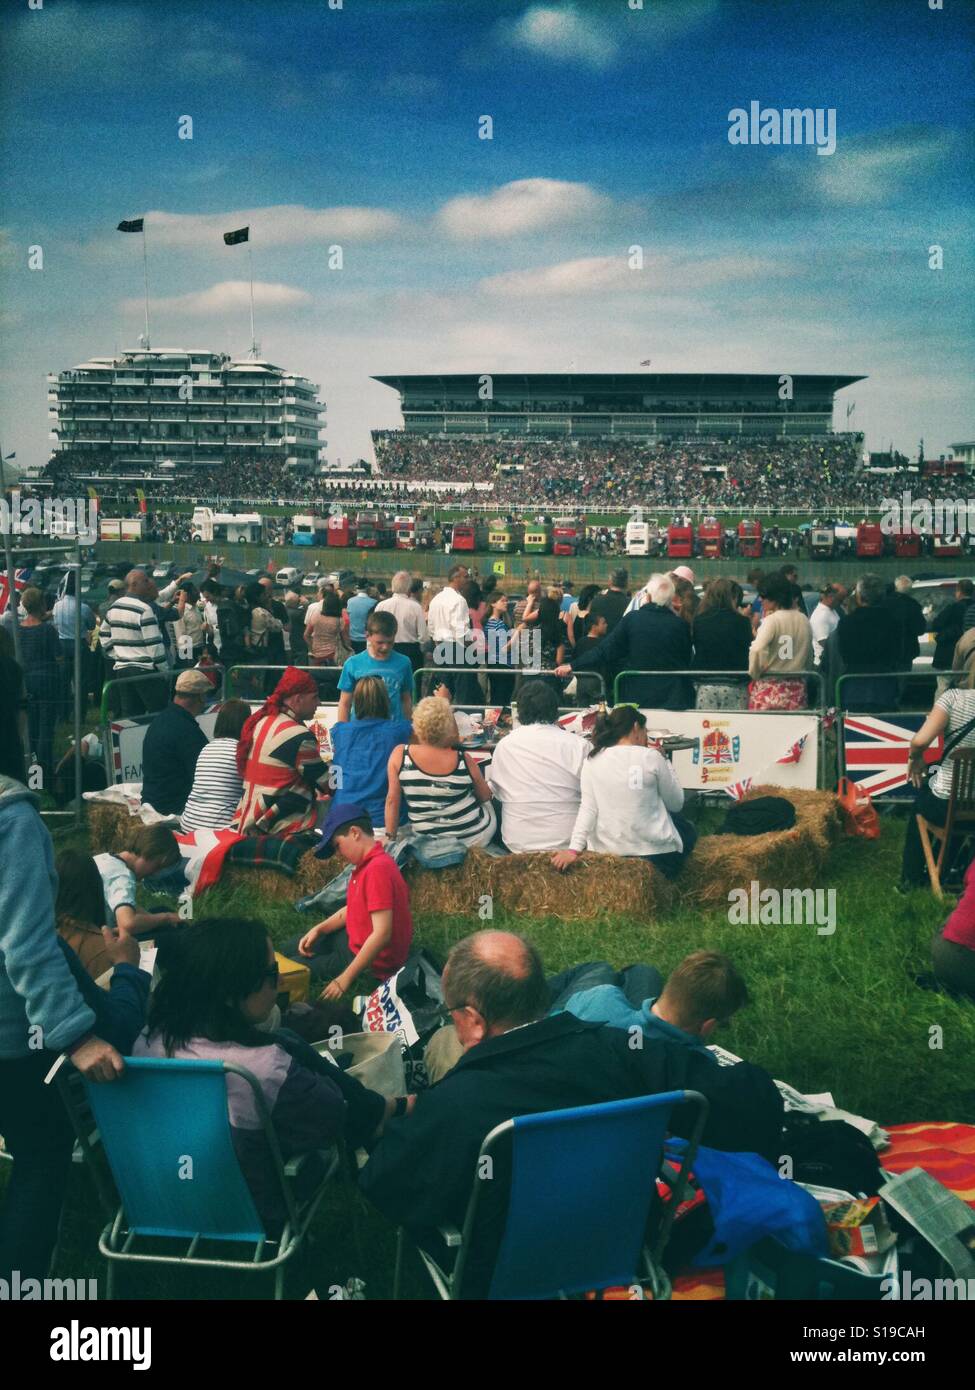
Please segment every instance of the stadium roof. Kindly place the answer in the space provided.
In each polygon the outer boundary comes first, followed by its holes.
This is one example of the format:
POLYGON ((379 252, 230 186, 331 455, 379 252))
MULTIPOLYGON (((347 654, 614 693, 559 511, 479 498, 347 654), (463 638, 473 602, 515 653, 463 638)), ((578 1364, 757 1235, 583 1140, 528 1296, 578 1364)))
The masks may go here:
MULTIPOLYGON (((667 389, 687 393, 697 390, 742 389, 777 391, 781 373, 662 373, 644 372, 622 373, 484 373, 429 374, 374 376, 374 380, 400 391, 431 388, 435 382, 444 388, 476 390, 482 376, 490 376, 496 390, 530 386, 540 390, 554 389, 584 391, 612 388, 645 393, 667 389)), ((861 375, 801 374, 793 373, 793 390, 839 390, 865 378, 861 375)))

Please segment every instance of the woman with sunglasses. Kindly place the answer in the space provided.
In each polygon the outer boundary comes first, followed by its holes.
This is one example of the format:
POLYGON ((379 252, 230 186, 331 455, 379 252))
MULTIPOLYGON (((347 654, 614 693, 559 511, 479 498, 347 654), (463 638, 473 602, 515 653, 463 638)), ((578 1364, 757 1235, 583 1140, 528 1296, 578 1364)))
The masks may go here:
MULTIPOLYGON (((151 999, 147 1029, 133 1046, 133 1055, 230 1062, 252 1073, 263 1094, 284 1160, 327 1147, 344 1135, 352 1147, 360 1147, 379 1135, 386 1117, 400 1104, 368 1090, 287 1030, 262 1031, 274 1008, 278 992, 278 969, 272 944, 264 926, 256 920, 215 918, 199 922, 159 952, 161 977, 151 999)), ((270 1235, 278 1231, 286 1215, 270 1152, 250 1085, 232 1072, 227 1075, 228 1110, 234 1148, 258 1210, 270 1235)), ((311 1162, 302 1171, 311 1188, 321 1176, 311 1162)))

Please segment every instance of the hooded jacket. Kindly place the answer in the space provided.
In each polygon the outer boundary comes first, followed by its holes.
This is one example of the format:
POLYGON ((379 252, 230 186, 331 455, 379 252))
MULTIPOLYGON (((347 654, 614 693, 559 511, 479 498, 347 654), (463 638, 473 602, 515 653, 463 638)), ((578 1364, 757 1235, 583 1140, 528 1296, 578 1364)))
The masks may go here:
POLYGON ((55 928, 55 900, 57 886, 52 841, 37 811, 38 797, 15 779, 0 776, 0 1061, 27 1057, 41 1048, 54 1052, 63 1051, 82 1039, 95 1025, 95 1014, 84 1001, 62 951, 55 928))

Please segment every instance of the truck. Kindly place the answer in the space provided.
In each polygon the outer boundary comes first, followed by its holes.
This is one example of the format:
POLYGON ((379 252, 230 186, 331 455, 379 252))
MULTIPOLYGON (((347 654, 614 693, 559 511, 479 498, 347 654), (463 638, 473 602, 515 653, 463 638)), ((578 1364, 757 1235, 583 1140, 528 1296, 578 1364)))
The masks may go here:
POLYGON ((625 553, 630 556, 648 556, 650 552, 650 526, 648 522, 631 520, 626 524, 624 541, 625 553))
POLYGON ((483 522, 474 520, 469 520, 462 522, 453 523, 450 545, 451 553, 458 552, 472 552, 484 550, 487 539, 487 530, 483 522))
POLYGON ((292 543, 297 546, 317 546, 322 547, 327 544, 327 522, 326 518, 310 515, 295 515, 292 521, 292 543))
POLYGON ((196 507, 192 515, 191 526, 191 537, 193 541, 260 544, 264 540, 266 528, 263 518, 258 513, 246 513, 236 514, 216 512, 207 507, 196 507))
POLYGON ((879 523, 872 523, 862 522, 856 527, 855 550, 857 558, 881 558, 884 553, 885 544, 883 531, 879 523))
POLYGON ((721 558, 723 545, 723 525, 712 518, 701 523, 698 530, 697 553, 703 558, 715 559, 721 558))
POLYGON ((815 525, 808 532, 809 555, 816 558, 833 558, 835 545, 835 535, 834 528, 829 526, 815 525))
POLYGON ((686 525, 670 525, 667 530, 667 554, 669 558, 692 558, 694 553, 694 530, 692 526, 686 525))
POLYGON ((393 548, 393 529, 389 516, 381 511, 359 512, 356 518, 356 536, 355 545, 359 548, 384 549, 393 548))
POLYGON ((332 547, 346 548, 355 545, 356 535, 355 525, 349 514, 333 514, 328 517, 327 524, 327 546, 332 547))
POLYGON ((500 554, 514 554, 523 542, 524 536, 524 527, 520 524, 512 523, 502 518, 495 518, 488 525, 487 548, 489 552, 500 554))
POLYGON ((758 521, 741 520, 737 528, 737 542, 739 555, 745 558, 762 558, 762 524, 758 521))
POLYGON ((585 523, 582 517, 578 522, 572 518, 557 518, 554 523, 553 532, 553 554, 560 556, 576 556, 580 549, 584 535, 585 523))

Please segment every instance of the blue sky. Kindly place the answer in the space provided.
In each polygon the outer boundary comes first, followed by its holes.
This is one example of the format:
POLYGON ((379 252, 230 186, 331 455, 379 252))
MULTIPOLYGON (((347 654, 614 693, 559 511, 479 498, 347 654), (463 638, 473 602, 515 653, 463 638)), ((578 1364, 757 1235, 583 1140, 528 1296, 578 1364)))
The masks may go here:
POLYGON ((369 376, 413 371, 634 370, 649 357, 655 370, 865 373, 870 379, 846 393, 872 448, 893 442, 912 455, 922 434, 929 456, 975 434, 973 396, 972 3, 947 0, 939 12, 922 0, 647 0, 635 11, 628 0, 342 0, 185 0, 47 0, 33 12, 24 0, 0 0, 0 213, 0 436, 21 462, 44 461, 49 447, 45 373, 137 344, 143 318, 141 240, 113 230, 120 219, 147 216, 154 344, 245 352, 249 344, 246 250, 224 247, 220 232, 251 223, 258 336, 266 356, 323 384, 331 458, 369 454, 369 429, 399 424, 396 396, 369 376), (729 112, 757 100, 764 107, 834 108, 837 148, 729 144, 729 112), (44 270, 28 270, 28 246, 43 247, 44 270), (342 246, 343 269, 328 269, 328 247, 342 246), (929 269, 930 245, 943 247, 944 269, 929 269), (192 116, 193 139, 178 139, 179 117, 192 116), (492 117, 493 140, 478 139, 478 120, 492 117), (629 268, 629 247, 642 247, 643 269, 629 268))

